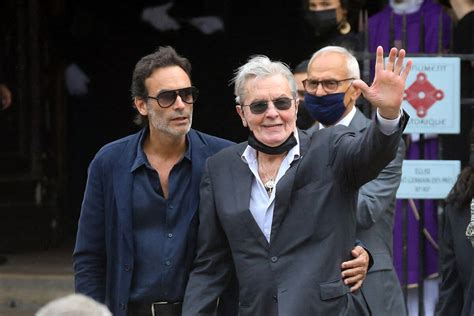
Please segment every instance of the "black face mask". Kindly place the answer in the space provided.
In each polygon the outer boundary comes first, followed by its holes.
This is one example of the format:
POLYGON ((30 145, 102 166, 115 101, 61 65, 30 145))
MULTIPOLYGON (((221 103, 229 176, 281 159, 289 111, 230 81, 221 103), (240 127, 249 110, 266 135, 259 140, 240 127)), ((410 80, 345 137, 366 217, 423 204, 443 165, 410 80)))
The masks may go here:
POLYGON ((336 14, 336 9, 328 9, 330 10, 316 11, 306 11, 305 18, 310 25, 315 29, 316 36, 323 37, 328 35, 328 34, 337 30, 338 24, 336 14))
POLYGON ((255 137, 252 131, 251 130, 248 139, 248 145, 260 152, 262 152, 269 155, 276 155, 284 153, 288 151, 292 148, 297 144, 296 138, 295 138, 293 133, 281 144, 279 146, 273 147, 268 146, 261 142, 256 138, 255 137))
POLYGON ((298 108, 297 119, 296 123, 297 127, 303 130, 305 130, 311 127, 315 122, 315 121, 311 116, 306 108, 305 103, 305 102, 300 100, 299 106, 298 108))

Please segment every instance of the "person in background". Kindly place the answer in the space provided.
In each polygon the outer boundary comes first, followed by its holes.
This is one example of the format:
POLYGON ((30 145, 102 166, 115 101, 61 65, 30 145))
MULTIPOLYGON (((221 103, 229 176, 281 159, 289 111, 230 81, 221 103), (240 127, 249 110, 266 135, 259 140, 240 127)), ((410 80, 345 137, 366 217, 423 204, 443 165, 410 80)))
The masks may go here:
POLYGON ((296 83, 290 70, 282 62, 274 62, 265 56, 255 56, 237 70, 235 80, 236 110, 244 126, 249 128, 248 141, 226 148, 207 160, 200 191, 199 222, 197 253, 186 291, 182 315, 211 315, 235 268, 239 287, 239 315, 366 315, 370 313, 361 290, 353 291, 341 277, 340 265, 349 258, 356 236, 356 200, 359 187, 374 178, 395 156, 408 116, 401 113, 401 103, 406 79, 411 67, 411 60, 402 71, 405 52, 391 49, 386 67, 383 61, 383 49, 377 50, 377 76, 370 88, 361 80, 341 80, 336 90, 343 92, 351 85, 361 89, 369 101, 378 107, 377 117, 364 134, 357 134, 345 127, 338 126, 309 134, 297 129, 296 122, 299 103, 296 83))
MULTIPOLYGON (((433 314, 437 296, 439 271, 438 264, 438 201, 433 199, 415 199, 413 203, 405 203, 400 199, 396 199, 396 207, 394 229, 394 263, 396 271, 403 287, 407 288, 407 304, 410 315, 419 315, 420 302, 423 298, 423 307, 427 315, 433 314), (419 239, 423 239, 424 255, 422 259, 419 255, 422 251, 419 239), (406 237, 408 241, 404 245, 404 224, 407 228, 406 237), (420 293, 419 287, 423 287, 424 298, 418 297, 420 293), (420 227, 419 221, 423 216, 424 227, 420 227), (403 221, 406 214, 407 222, 403 221)), ((409 53, 415 54, 420 53, 441 54, 449 52, 450 39, 452 32, 452 20, 442 6, 434 0, 389 0, 385 7, 379 12, 370 17, 368 22, 369 52, 374 53, 379 45, 387 49, 392 46, 405 49, 409 53)), ((419 133, 406 134, 407 151, 405 159, 410 160, 422 159, 427 160, 435 160, 440 159, 439 149, 440 145, 437 134, 424 134, 424 140, 422 145, 419 133)), ((373 77, 373 67, 371 71, 373 77)))
MULTIPOLYGON (((0 110, 5 110, 11 106, 12 101, 12 97, 11 92, 7 85, 3 84, 0 83, 0 110)), ((8 258, 4 255, 0 254, 0 265, 6 263, 8 258)))
POLYGON ((470 316, 474 315, 474 267, 473 263, 474 257, 474 246, 466 235, 466 229, 469 223, 474 229, 474 184, 474 159, 472 159, 470 166, 466 166, 460 173, 456 182, 448 195, 443 213, 441 246, 440 250, 441 262, 441 280, 438 301, 436 305, 435 315, 439 316, 450 315, 457 315, 470 316))
MULTIPOLYGON (((461 132, 456 135, 442 135, 443 146, 442 157, 445 160, 460 160, 462 168, 469 165, 469 159, 470 151, 469 140, 470 132, 473 126, 473 104, 468 102, 462 102, 463 99, 472 99, 474 96, 474 60, 462 59, 461 62, 461 126, 461 132)), ((455 23, 452 42, 453 46, 453 53, 458 54, 470 54, 474 53, 474 0, 444 0, 440 2, 451 12, 454 17, 455 23)))
POLYGON ((295 79, 297 86, 298 97, 300 101, 300 104, 298 108, 297 119, 296 124, 299 129, 305 130, 311 127, 315 122, 315 121, 309 114, 304 104, 304 96, 305 92, 303 82, 307 76, 307 71, 309 60, 308 59, 299 63, 293 70, 293 75, 295 79))
POLYGON ((12 95, 10 90, 7 85, 3 84, 0 83, 0 103, 1 107, 0 108, 1 110, 5 110, 11 106, 12 100, 12 95))
MULTIPOLYGON (((395 198, 401 180, 402 164, 405 153, 405 144, 402 139, 398 146, 396 157, 378 174, 377 178, 363 185, 359 190, 357 202, 357 229, 356 236, 372 254, 374 261, 374 265, 369 271, 363 285, 364 294, 373 315, 390 315, 399 316, 407 314, 401 287, 393 265, 393 230, 395 198)), ((338 93, 337 86, 347 80, 361 79, 358 63, 354 56, 345 47, 331 46, 318 50, 312 57, 308 66, 308 79, 303 81, 306 92, 304 105, 312 118, 317 122, 310 130, 314 131, 337 125, 348 126, 359 133, 364 133, 369 126, 371 122, 356 106, 356 102, 362 91, 350 84, 345 93, 338 93)))
POLYGON ((363 42, 355 27, 358 11, 362 6, 364 1, 334 0, 307 0, 303 2, 304 17, 314 35, 313 42, 314 43, 313 52, 325 46, 332 45, 342 46, 353 51, 359 51, 363 50, 363 42))

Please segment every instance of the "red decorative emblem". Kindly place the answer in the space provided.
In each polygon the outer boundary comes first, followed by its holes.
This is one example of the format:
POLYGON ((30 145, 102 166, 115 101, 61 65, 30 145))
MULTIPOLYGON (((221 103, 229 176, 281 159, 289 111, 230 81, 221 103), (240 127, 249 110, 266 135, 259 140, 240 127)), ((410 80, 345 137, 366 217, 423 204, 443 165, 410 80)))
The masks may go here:
POLYGON ((410 87, 405 90, 404 100, 407 100, 410 104, 416 111, 418 117, 422 117, 426 116, 428 110, 435 102, 444 99, 444 91, 437 89, 428 81, 425 73, 422 72, 418 73, 416 81, 412 83, 410 87))

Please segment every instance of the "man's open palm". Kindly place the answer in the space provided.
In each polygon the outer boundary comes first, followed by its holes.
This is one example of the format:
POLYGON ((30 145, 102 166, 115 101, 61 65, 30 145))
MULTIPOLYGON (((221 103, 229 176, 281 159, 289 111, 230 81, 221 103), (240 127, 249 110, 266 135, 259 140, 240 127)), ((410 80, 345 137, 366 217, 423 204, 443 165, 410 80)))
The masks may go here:
POLYGON ((364 96, 373 106, 377 107, 381 116, 388 119, 394 119, 399 115, 405 88, 406 79, 411 69, 412 61, 408 60, 404 69, 403 64, 405 56, 405 50, 401 49, 399 52, 395 47, 391 49, 387 63, 384 66, 383 49, 380 45, 377 49, 374 81, 370 87, 361 80, 354 81, 353 85, 361 90, 364 96))

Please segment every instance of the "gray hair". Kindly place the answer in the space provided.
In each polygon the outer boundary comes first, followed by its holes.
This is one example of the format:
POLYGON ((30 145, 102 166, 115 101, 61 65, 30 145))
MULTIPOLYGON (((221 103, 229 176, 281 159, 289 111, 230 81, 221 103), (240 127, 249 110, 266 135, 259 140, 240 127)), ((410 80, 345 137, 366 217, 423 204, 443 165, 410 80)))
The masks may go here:
POLYGON ((40 310, 36 312, 35 316, 112 316, 112 314, 105 305, 98 302, 84 295, 80 294, 72 294, 53 300, 41 308, 40 310))
POLYGON ((261 55, 257 55, 250 58, 247 63, 240 67, 235 72, 235 76, 232 80, 235 86, 234 88, 235 100, 237 104, 241 104, 243 102, 245 95, 245 84, 249 79, 267 77, 277 75, 281 75, 288 80, 293 98, 297 98, 297 85, 292 73, 287 64, 279 61, 271 61, 267 56, 261 55))
POLYGON ((347 63, 346 66, 349 77, 357 79, 360 79, 360 72, 359 65, 357 60, 350 51, 343 47, 337 46, 326 46, 315 52, 310 59, 308 68, 313 63, 315 58, 320 56, 326 53, 338 53, 344 55, 347 63))

